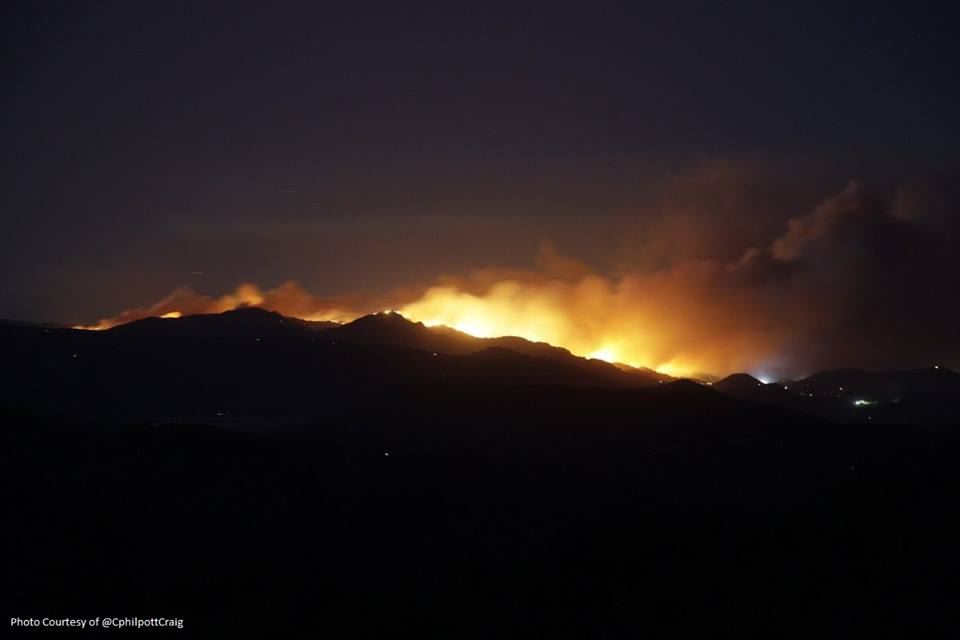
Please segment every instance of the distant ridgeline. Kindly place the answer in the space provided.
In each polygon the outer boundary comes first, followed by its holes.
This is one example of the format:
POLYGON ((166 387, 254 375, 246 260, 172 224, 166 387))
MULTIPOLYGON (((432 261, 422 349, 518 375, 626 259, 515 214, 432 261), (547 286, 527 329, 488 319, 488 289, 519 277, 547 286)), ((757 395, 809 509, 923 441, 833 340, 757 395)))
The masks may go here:
POLYGON ((639 412, 644 404, 672 397, 674 419, 708 419, 709 411, 691 414, 683 406, 728 407, 733 402, 744 411, 777 409, 784 416, 799 413, 837 422, 946 424, 958 421, 960 374, 945 368, 881 372, 838 370, 819 373, 802 380, 764 384, 746 374, 736 374, 719 381, 685 384, 658 372, 577 357, 560 348, 513 337, 481 339, 444 327, 427 327, 391 312, 366 316, 347 324, 303 321, 254 307, 221 313, 171 318, 148 318, 99 332, 11 322, 0 323, 0 341, 5 355, 0 405, 69 416, 128 420, 211 419, 220 421, 280 418, 299 421, 348 411, 367 400, 399 389, 422 390, 430 397, 455 388, 528 389, 566 389, 628 391, 639 412))

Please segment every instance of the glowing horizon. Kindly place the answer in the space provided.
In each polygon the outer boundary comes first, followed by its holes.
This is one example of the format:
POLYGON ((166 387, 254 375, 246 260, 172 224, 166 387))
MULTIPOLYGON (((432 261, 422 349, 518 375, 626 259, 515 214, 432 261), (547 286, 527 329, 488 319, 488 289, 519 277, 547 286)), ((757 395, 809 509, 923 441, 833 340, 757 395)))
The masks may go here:
MULTIPOLYGON (((478 313, 474 318, 466 318, 458 314, 441 315, 432 318, 423 316, 416 302, 399 309, 388 309, 358 314, 343 320, 343 314, 338 314, 338 319, 332 319, 330 313, 312 314, 302 317, 290 314, 283 315, 307 321, 326 321, 344 324, 365 316, 383 313, 395 313, 412 322, 418 322, 429 328, 444 327, 481 339, 513 337, 565 349, 577 357, 593 359, 640 369, 645 368, 673 377, 689 376, 693 374, 678 363, 667 361, 654 366, 624 357, 618 344, 609 342, 597 349, 587 350, 569 347, 546 338, 535 322, 529 322, 512 331, 501 321, 496 321, 488 314, 478 313), (436 317, 456 317, 460 319, 446 322, 436 317)), ((114 318, 104 319, 93 325, 73 325, 72 329, 90 331, 103 331, 144 318, 177 319, 192 315, 200 315, 204 313, 217 313, 242 308, 266 308, 256 304, 246 304, 241 302, 232 308, 209 312, 185 313, 176 309, 119 322, 114 318)))

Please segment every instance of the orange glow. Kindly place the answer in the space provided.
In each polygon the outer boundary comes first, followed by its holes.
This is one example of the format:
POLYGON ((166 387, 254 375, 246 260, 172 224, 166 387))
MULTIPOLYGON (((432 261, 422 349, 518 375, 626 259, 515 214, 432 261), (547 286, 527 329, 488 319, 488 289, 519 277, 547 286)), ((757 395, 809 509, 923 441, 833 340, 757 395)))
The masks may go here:
POLYGON ((514 336, 565 348, 575 355, 638 367, 648 367, 673 376, 693 375, 701 370, 697 361, 680 358, 664 358, 652 339, 655 331, 649 331, 641 318, 631 318, 626 314, 614 315, 606 307, 610 301, 604 282, 596 278, 586 278, 576 284, 561 282, 534 283, 508 280, 497 282, 482 294, 469 293, 454 286, 438 286, 430 288, 417 300, 402 306, 399 312, 410 320, 422 322, 428 326, 444 325, 477 337, 514 336), (596 315, 574 313, 570 301, 587 299, 596 315))
POLYGON ((782 320, 802 318, 809 306, 766 304, 764 292, 740 285, 743 275, 736 269, 713 263, 691 263, 664 270, 610 277, 598 275, 568 260, 559 265, 549 264, 537 271, 483 269, 462 277, 441 277, 433 286, 404 289, 380 297, 344 296, 328 298, 316 297, 291 281, 268 291, 247 283, 220 297, 205 296, 183 288, 150 306, 132 309, 82 328, 99 330, 151 316, 171 317, 220 312, 247 306, 260 307, 292 317, 315 321, 349 322, 363 315, 394 310, 410 320, 429 326, 446 326, 480 338, 514 336, 564 348, 578 356, 656 370, 675 377, 696 377, 703 373, 722 374, 753 369, 771 359, 789 336, 790 325, 782 320))
MULTIPOLYGON (((681 250, 675 258, 667 259, 674 242, 670 228, 661 235, 651 227, 651 246, 609 262, 602 273, 543 244, 534 269, 481 268, 462 275, 447 275, 380 295, 314 296, 292 281, 267 290, 247 283, 221 297, 209 297, 182 287, 155 304, 126 311, 83 328, 104 329, 154 315, 216 313, 244 306, 255 306, 302 319, 343 322, 383 309, 395 309, 410 320, 450 327, 477 337, 515 336, 564 348, 579 356, 653 369, 675 376, 723 375, 740 371, 764 371, 768 376, 809 367, 812 360, 827 366, 842 366, 841 353, 854 352, 869 361, 874 330, 862 331, 859 295, 862 289, 887 303, 885 288, 863 287, 862 277, 874 269, 875 252, 856 249, 850 229, 870 231, 855 237, 873 237, 872 224, 882 224, 885 233, 908 223, 901 215, 899 201, 887 207, 855 183, 823 202, 807 214, 790 219, 782 234, 756 246, 744 247, 726 257, 700 258, 681 250)), ((900 326, 884 325, 885 335, 896 336, 900 326)), ((943 313, 930 312, 932 326, 938 326, 943 313)), ((921 296, 923 305, 935 297, 921 296)))
POLYGON ((92 325, 75 327, 90 330, 102 330, 145 317, 177 318, 197 313, 217 313, 245 306, 259 306, 291 316, 314 321, 347 322, 365 314, 392 311, 428 326, 446 326, 479 338, 514 336, 565 348, 575 355, 638 367, 647 367, 675 376, 692 375, 703 370, 700 362, 669 353, 658 345, 657 336, 663 334, 663 316, 656 322, 647 315, 624 304, 609 282, 594 276, 587 276, 577 282, 498 279, 476 291, 452 284, 438 285, 409 296, 407 302, 387 308, 373 305, 378 311, 342 301, 319 300, 291 283, 270 291, 263 291, 253 285, 242 285, 232 293, 216 298, 207 298, 186 290, 180 290, 151 307, 130 310, 92 325))
POLYGON ((557 277, 542 273, 483 270, 461 279, 446 278, 434 286, 417 290, 408 290, 375 299, 353 297, 317 298, 291 282, 268 291, 251 284, 240 285, 234 292, 218 297, 207 297, 182 288, 152 306, 129 310, 80 329, 101 330, 150 316, 172 318, 201 313, 218 313, 246 306, 256 306, 306 320, 346 323, 365 314, 393 311, 427 326, 446 326, 480 338, 514 336, 564 348, 578 356, 651 369, 676 377, 743 370, 772 352, 779 337, 758 332, 757 325, 764 317, 753 313, 750 323, 741 324, 743 309, 750 306, 735 295, 710 295, 715 287, 709 268, 656 273, 615 280, 587 273, 557 277))

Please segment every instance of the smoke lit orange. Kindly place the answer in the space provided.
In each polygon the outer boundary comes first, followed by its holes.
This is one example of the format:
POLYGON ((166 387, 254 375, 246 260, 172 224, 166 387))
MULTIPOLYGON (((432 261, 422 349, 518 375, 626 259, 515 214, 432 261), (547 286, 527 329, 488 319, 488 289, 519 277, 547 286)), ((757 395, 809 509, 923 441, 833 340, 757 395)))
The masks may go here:
POLYGON ((879 368, 897 361, 897 346, 908 336, 912 359, 940 360, 944 344, 954 344, 956 322, 941 310, 941 300, 956 296, 957 278, 949 219, 930 215, 924 200, 899 197, 891 204, 873 197, 855 182, 805 215, 790 220, 783 233, 766 244, 745 249, 738 257, 724 260, 686 259, 647 269, 626 268, 604 275, 545 246, 535 270, 481 269, 461 277, 443 276, 428 286, 408 289, 381 296, 316 297, 291 281, 268 291, 248 283, 225 295, 212 298, 181 288, 154 305, 130 310, 85 328, 103 329, 148 316, 221 312, 243 306, 257 306, 297 318, 345 322, 378 310, 396 309, 409 319, 429 325, 445 325, 478 337, 515 336, 563 347, 580 356, 652 368, 672 375, 725 374, 743 370, 773 377, 844 365, 852 361, 879 368), (878 245, 934 237, 943 239, 937 250, 922 254, 905 250, 894 272, 878 245), (900 287, 893 291, 864 276, 882 268, 899 282, 918 281, 940 288, 900 287), (904 335, 900 315, 904 309, 924 319, 928 330, 904 335), (884 308, 882 317, 862 310, 884 308))

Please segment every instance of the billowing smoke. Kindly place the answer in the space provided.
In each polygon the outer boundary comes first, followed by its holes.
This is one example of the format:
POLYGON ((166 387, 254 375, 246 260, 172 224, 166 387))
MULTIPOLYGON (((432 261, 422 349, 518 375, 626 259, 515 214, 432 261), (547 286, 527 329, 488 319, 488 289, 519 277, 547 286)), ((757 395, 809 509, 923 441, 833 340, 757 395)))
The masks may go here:
POLYGON ((626 269, 614 276, 601 274, 545 244, 535 270, 483 268, 464 276, 445 276, 428 286, 378 297, 317 298, 292 282, 267 291, 248 284, 216 299, 181 288, 150 308, 134 309, 97 323, 100 329, 150 315, 217 312, 245 305, 259 306, 297 317, 343 321, 377 309, 396 308, 413 320, 448 325, 479 336, 516 335, 565 347, 577 354, 650 367, 677 374, 724 373, 745 370, 774 377, 803 375, 817 369, 850 366, 871 368, 960 364, 960 275, 955 251, 960 234, 957 206, 937 190, 914 185, 884 199, 855 182, 803 215, 790 219, 785 231, 765 244, 749 248, 733 259, 686 258, 656 267, 626 269))

